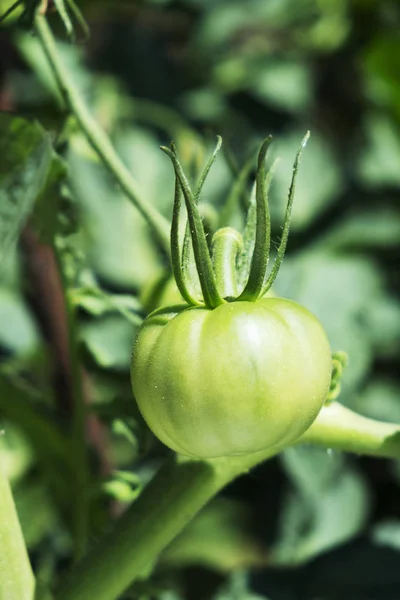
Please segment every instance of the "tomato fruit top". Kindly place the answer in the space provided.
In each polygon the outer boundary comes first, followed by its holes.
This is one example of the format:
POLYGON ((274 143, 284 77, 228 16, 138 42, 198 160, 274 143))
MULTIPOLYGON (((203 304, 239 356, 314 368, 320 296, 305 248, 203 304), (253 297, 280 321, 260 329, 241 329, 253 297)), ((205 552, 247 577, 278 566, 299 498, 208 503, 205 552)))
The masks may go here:
POLYGON ((308 136, 305 137, 296 157, 281 240, 271 272, 267 273, 270 245, 270 220, 267 194, 271 171, 266 173, 265 160, 270 138, 265 141, 259 153, 256 177, 255 202, 250 204, 244 236, 230 228, 219 229, 214 235, 211 255, 198 207, 198 201, 203 184, 220 145, 220 141, 205 169, 196 190, 192 192, 173 147, 166 149, 174 165, 176 176, 174 210, 171 231, 171 257, 176 286, 186 303, 154 311, 144 322, 138 332, 134 347, 131 366, 132 387, 139 407, 148 425, 159 439, 176 452, 202 458, 209 458, 252 453, 279 445, 289 445, 308 429, 322 407, 329 391, 332 366, 330 346, 322 326, 310 312, 295 302, 277 297, 265 297, 276 277, 283 259, 288 237, 295 182, 300 155, 308 136), (182 196, 185 200, 188 222, 182 252, 179 238, 179 219, 182 196), (194 264, 199 284, 196 290, 191 283, 194 264), (188 264, 192 255, 195 263, 188 264), (191 244, 193 253, 187 251, 191 244))
POLYGON ((132 371, 133 389, 142 414, 156 436, 169 447, 183 454, 206 458, 252 453, 282 443, 291 443, 309 427, 319 412, 328 393, 331 373, 331 353, 328 341, 321 325, 311 313, 295 302, 279 298, 268 298, 253 302, 235 302, 224 304, 213 310, 185 305, 155 311, 144 323, 138 334, 133 352, 132 371))

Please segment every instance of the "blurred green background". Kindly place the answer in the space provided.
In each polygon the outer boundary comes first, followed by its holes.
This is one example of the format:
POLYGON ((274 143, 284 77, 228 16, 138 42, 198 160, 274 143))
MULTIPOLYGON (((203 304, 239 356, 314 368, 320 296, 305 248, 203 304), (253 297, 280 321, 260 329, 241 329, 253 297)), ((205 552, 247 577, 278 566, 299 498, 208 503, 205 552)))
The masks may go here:
MULTIPOLYGON (((145 199, 170 219, 174 186, 171 164, 158 148, 174 139, 185 165, 195 177, 219 133, 223 135, 228 161, 221 154, 213 168, 202 195, 203 210, 212 219, 240 225, 240 213, 221 211, 234 179, 228 164, 242 165, 266 135, 274 134, 273 155, 281 157, 270 195, 275 240, 279 240, 294 153, 305 131, 312 130, 299 172, 289 248, 274 292, 300 302, 316 314, 325 327, 334 350, 345 350, 349 356, 340 401, 362 414, 400 423, 400 4, 394 0, 164 0, 97 2, 78 2, 92 31, 88 42, 68 44, 60 19, 54 14, 50 22, 61 40, 59 51, 81 93, 139 183, 145 199)), ((208 506, 168 550, 147 580, 134 585, 124 598, 147 600, 399 600, 400 588, 400 464, 394 460, 371 459, 304 447, 290 450, 235 482, 208 506)), ((40 122, 53 136, 69 170, 60 192, 52 191, 52 233, 69 300, 78 312, 78 335, 86 393, 92 407, 89 420, 91 540, 139 494, 167 452, 148 432, 134 406, 129 383, 129 359, 138 316, 144 316, 169 275, 168 264, 158 251, 144 220, 117 188, 79 131, 75 119, 66 117, 53 79, 34 36, 9 19, 0 31, 0 108, 40 122)), ((2 263, 0 278, 0 460, 13 485, 19 514, 36 572, 50 583, 71 558, 71 491, 52 451, 51 431, 68 432, 69 422, 58 293, 50 280, 54 261, 44 236, 39 249, 30 239, 29 226, 2 263), (45 431, 35 426, 35 415, 50 427, 45 431)), ((0 14, 10 4, 0 0, 0 14)))

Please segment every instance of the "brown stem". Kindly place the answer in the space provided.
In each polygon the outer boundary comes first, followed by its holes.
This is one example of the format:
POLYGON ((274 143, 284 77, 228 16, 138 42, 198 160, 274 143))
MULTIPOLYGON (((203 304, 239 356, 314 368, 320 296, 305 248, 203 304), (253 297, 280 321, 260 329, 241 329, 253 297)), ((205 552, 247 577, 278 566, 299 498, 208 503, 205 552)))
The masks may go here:
MULTIPOLYGON (((56 395, 57 407, 61 417, 71 424, 74 407, 74 403, 69 339, 67 307, 64 292, 62 279, 54 249, 51 245, 42 243, 38 238, 33 229, 28 226, 23 231, 21 240, 24 253, 27 275, 30 286, 30 300, 36 315, 41 325, 41 329, 50 349, 53 371, 53 385, 56 395)), ((86 434, 89 444, 96 452, 99 462, 99 471, 102 476, 110 475, 112 467, 109 457, 109 442, 106 427, 92 414, 88 414, 86 421, 86 434)), ((88 374, 82 369, 83 403, 88 406, 91 398, 90 381, 88 374)))

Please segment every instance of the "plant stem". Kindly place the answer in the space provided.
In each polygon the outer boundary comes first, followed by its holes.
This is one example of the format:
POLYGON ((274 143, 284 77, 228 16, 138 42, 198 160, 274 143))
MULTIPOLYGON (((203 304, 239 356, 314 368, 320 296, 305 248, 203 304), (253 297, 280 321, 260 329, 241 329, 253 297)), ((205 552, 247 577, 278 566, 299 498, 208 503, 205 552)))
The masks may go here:
POLYGON ((78 92, 58 54, 55 40, 44 16, 37 13, 35 19, 35 30, 58 85, 66 105, 75 116, 81 128, 87 139, 128 197, 140 212, 154 232, 162 249, 169 255, 169 223, 156 209, 147 205, 141 196, 137 183, 117 154, 109 138, 89 112, 86 106, 78 92))
MULTIPOLYGON (((157 559, 162 550, 169 544, 191 519, 218 491, 235 478, 281 451, 284 447, 276 447, 256 454, 203 461, 197 461, 179 456, 164 466, 146 488, 143 493, 116 525, 89 553, 83 561, 71 569, 61 581, 55 600, 113 600, 120 594, 137 578, 144 575, 157 559)), ((315 422, 299 441, 368 455, 400 458, 400 425, 384 423, 363 417, 340 405, 335 403, 324 408, 315 422)))
POLYGON ((57 461, 58 469, 66 469, 67 472, 74 470, 75 466, 73 454, 73 443, 54 427, 54 423, 38 410, 32 402, 27 402, 27 397, 28 393, 16 386, 13 382, 3 375, 0 375, 0 411, 1 417, 11 422, 16 423, 35 448, 35 452, 42 461, 51 456, 57 461))
MULTIPOLYGON (((241 473, 247 471, 246 459, 216 459, 208 461, 198 461, 179 456, 163 466, 138 499, 116 525, 114 529, 92 550, 85 559, 67 574, 55 596, 56 600, 114 600, 137 578, 146 575, 157 559, 159 554, 176 536, 199 510, 226 484, 241 473)), ((276 452, 269 451, 268 456, 276 452)))
POLYGON ((334 402, 324 407, 317 419, 305 434, 300 438, 300 442, 310 443, 330 448, 335 448, 352 453, 392 458, 400 458, 400 424, 395 424, 377 421, 358 414, 338 403, 334 402))
MULTIPOLYGON (((86 437, 87 421, 87 413, 83 375, 79 354, 77 329, 76 325, 75 312, 69 301, 64 282, 63 283, 65 309, 68 332, 69 371, 73 405, 72 420, 72 438, 74 442, 75 467, 74 474, 74 507, 73 518, 74 554, 74 559, 78 560, 83 554, 85 550, 88 536, 89 524, 89 496, 88 492, 90 479, 90 467, 86 437)), ((61 277, 62 273, 61 265, 59 265, 61 277)))
POLYGON ((242 252, 243 242, 240 233, 229 227, 225 227, 217 230, 213 237, 212 244, 213 251, 212 258, 217 286, 220 294, 224 299, 228 298, 235 298, 238 294, 236 272, 236 260, 238 253, 242 252))
POLYGON ((8 480, 4 475, 0 467, 0 586, 0 600, 33 600, 35 593, 35 581, 29 560, 19 521, 8 480))

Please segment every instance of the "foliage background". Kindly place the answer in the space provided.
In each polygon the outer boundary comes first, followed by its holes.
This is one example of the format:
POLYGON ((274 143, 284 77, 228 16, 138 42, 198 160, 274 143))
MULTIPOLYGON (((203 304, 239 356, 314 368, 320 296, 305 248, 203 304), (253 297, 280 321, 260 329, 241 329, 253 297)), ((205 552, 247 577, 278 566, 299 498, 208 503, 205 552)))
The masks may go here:
MULTIPOLYGON (((350 354, 340 401, 363 414, 399 423, 400 278, 399 274, 400 226, 400 6, 393 0, 312 0, 163 1, 79 3, 92 30, 87 44, 61 44, 60 50, 77 86, 138 181, 146 199, 170 218, 173 194, 172 166, 158 148, 174 139, 184 160, 195 176, 217 132, 222 135, 236 163, 242 163, 269 132, 276 137, 274 152, 281 157, 272 191, 272 211, 278 239, 294 152, 305 130, 313 132, 299 174, 289 249, 274 291, 303 303, 322 320, 334 348, 350 354)), ((69 169, 61 190, 51 185, 24 228, 18 245, 8 244, 7 225, 1 228, 0 317, 1 463, 13 485, 20 518, 36 572, 50 583, 72 558, 73 503, 71 476, 60 467, 51 430, 69 435, 71 424, 71 398, 74 376, 65 361, 65 311, 60 303, 63 293, 77 310, 78 371, 83 370, 84 395, 91 408, 87 421, 90 473, 86 490, 90 506, 89 540, 94 540, 139 492, 168 452, 151 437, 136 411, 130 391, 129 360, 137 320, 154 301, 154 282, 164 281, 168 268, 143 220, 116 187, 70 117, 66 115, 35 36, 7 21, 0 32, 0 108, 39 121, 51 134, 69 169), (53 278, 60 266, 66 289, 53 278), (35 415, 50 428, 44 432, 36 423, 35 415)), ((190 599, 351 600, 394 600, 400 597, 400 514, 398 461, 356 457, 314 448, 293 448, 230 485, 164 554, 154 571, 123 597, 168 600, 190 599)), ((215 219, 232 184, 232 175, 221 156, 212 171, 203 196, 204 208, 215 219)), ((0 192, 7 190, 7 138, 0 140, 0 192)), ((62 40, 67 38, 56 15, 50 21, 62 40)), ((58 182, 65 166, 52 167, 50 179, 58 182)), ((0 14, 8 3, 0 1, 0 14)))

